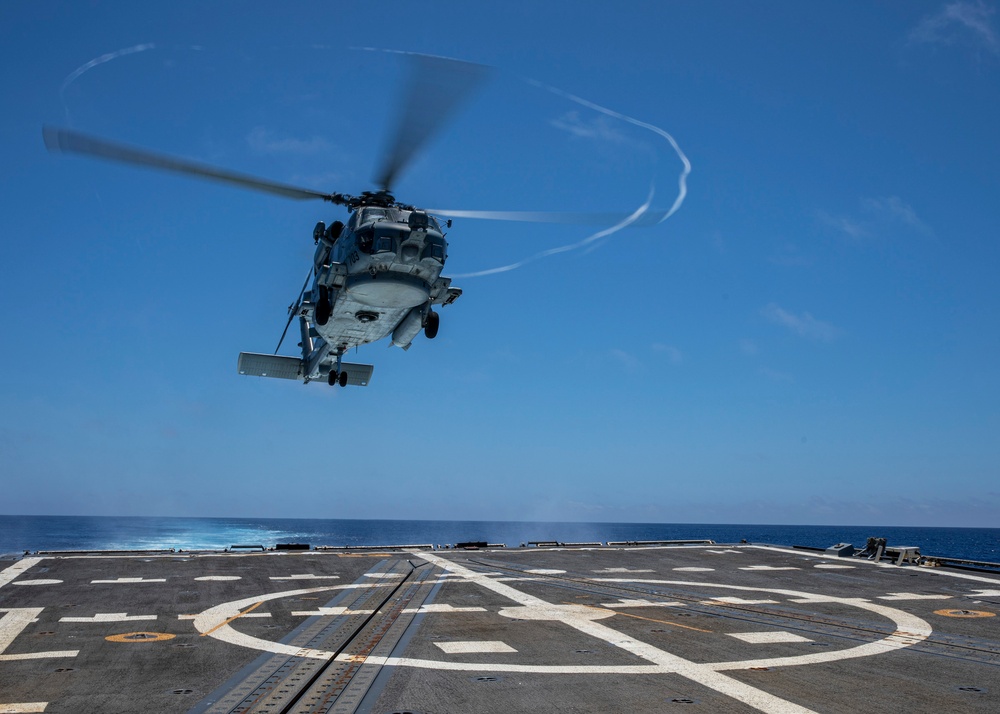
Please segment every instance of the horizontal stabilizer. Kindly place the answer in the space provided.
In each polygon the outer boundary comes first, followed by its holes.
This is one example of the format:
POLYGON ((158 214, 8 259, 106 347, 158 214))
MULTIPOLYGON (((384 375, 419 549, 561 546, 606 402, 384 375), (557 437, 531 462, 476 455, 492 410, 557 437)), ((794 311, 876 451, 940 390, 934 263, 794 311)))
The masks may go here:
MULTIPOLYGON (((371 378, 374 369, 373 365, 343 362, 341 366, 341 371, 348 374, 347 385, 360 386, 367 386, 371 378)), ((328 375, 330 370, 325 367, 321 368, 321 374, 325 379, 328 375)))
POLYGON ((265 354, 240 352, 237 371, 242 375, 291 379, 302 379, 302 360, 294 357, 265 354))
MULTIPOLYGON (((300 380, 305 380, 302 360, 295 357, 243 352, 239 355, 238 370, 241 375, 300 380)), ((340 370, 348 375, 347 384, 355 386, 367 386, 373 373, 373 365, 344 362, 340 370)), ((325 382, 328 378, 331 365, 319 365, 318 372, 311 375, 310 380, 325 382)))

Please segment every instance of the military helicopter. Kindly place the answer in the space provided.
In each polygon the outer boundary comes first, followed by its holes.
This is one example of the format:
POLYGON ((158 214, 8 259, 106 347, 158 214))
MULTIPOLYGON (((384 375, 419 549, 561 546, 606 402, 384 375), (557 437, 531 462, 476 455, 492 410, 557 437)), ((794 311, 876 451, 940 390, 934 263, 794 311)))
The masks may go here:
POLYGON ((43 126, 43 139, 49 151, 76 153, 209 179, 293 199, 320 199, 349 209, 348 221, 317 222, 312 235, 316 247, 313 264, 298 297, 289 308, 289 317, 274 354, 241 352, 238 361, 239 374, 300 380, 306 383, 325 380, 329 384, 368 386, 374 366, 342 361, 348 350, 389 337, 392 344, 407 350, 421 330, 429 340, 438 334, 440 318, 434 307, 452 304, 463 293, 442 273, 448 254, 444 228, 450 228, 451 220, 444 221, 422 209, 396 201, 390 188, 420 147, 441 127, 444 119, 486 77, 487 66, 438 57, 412 54, 412 77, 396 134, 376 178, 380 190, 351 195, 303 189, 133 147, 62 128, 43 126), (294 318, 299 317, 301 357, 277 355, 294 318))
POLYGON ((62 128, 43 126, 43 140, 51 153, 74 153, 199 177, 291 199, 318 199, 348 208, 348 221, 317 222, 312 235, 316 248, 312 265, 297 299, 289 306, 289 317, 274 354, 240 352, 237 371, 243 375, 300 380, 305 383, 324 380, 330 385, 368 386, 374 366, 342 361, 348 350, 391 336, 391 344, 407 349, 422 330, 429 340, 438 334, 440 319, 435 307, 453 304, 463 293, 441 274, 449 251, 444 229, 452 227, 451 217, 580 224, 608 221, 608 214, 536 213, 509 211, 425 210, 397 201, 390 189, 405 167, 456 108, 483 81, 489 69, 482 65, 429 55, 407 54, 413 69, 398 127, 375 180, 378 191, 365 191, 356 196, 300 188, 130 146, 62 128), (299 319, 301 357, 277 355, 293 319, 299 319))

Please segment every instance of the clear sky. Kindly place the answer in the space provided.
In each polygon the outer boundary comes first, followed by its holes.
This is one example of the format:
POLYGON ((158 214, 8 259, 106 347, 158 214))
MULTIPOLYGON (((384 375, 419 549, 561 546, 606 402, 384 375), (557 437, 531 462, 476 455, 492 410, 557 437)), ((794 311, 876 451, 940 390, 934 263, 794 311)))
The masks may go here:
POLYGON ((133 3, 8 0, 0 5, 2 256, 0 260, 0 513, 1000 526, 1000 244, 1000 16, 995 2, 502 2, 133 3), (292 201, 176 176, 45 151, 40 126, 54 124, 310 188, 355 193, 368 189, 407 76, 401 55, 362 48, 441 54, 492 66, 491 78, 395 186, 401 200, 435 208, 633 212, 653 194, 651 210, 679 209, 659 225, 632 228, 500 274, 472 275, 585 239, 607 226, 561 226, 455 220, 446 270, 466 294, 442 312, 438 339, 418 337, 410 351, 370 344, 350 359, 376 364, 370 387, 344 389, 238 376, 237 353, 273 350, 312 256, 312 225, 346 215, 328 204, 292 201))

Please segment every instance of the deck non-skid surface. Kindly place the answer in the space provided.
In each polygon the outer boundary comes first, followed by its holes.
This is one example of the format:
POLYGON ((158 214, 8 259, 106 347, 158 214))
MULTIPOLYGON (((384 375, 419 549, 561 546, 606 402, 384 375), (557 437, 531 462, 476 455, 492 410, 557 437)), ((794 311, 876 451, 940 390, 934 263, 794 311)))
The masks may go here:
POLYGON ((653 712, 681 710, 721 712, 1000 712, 1000 577, 966 571, 888 564, 775 547, 711 546, 569 549, 529 548, 468 551, 310 552, 31 557, 0 563, 0 712, 422 712, 653 712))

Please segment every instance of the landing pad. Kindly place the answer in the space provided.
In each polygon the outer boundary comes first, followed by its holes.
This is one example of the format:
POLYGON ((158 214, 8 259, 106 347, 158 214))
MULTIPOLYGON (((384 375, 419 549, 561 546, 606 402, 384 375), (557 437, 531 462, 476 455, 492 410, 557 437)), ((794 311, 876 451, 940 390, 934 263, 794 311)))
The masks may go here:
POLYGON ((955 569, 880 562, 772 546, 711 544, 699 546, 424 550, 38 555, 0 563, 0 712, 416 712, 774 712, 996 712, 1000 706, 1000 576, 955 569))

